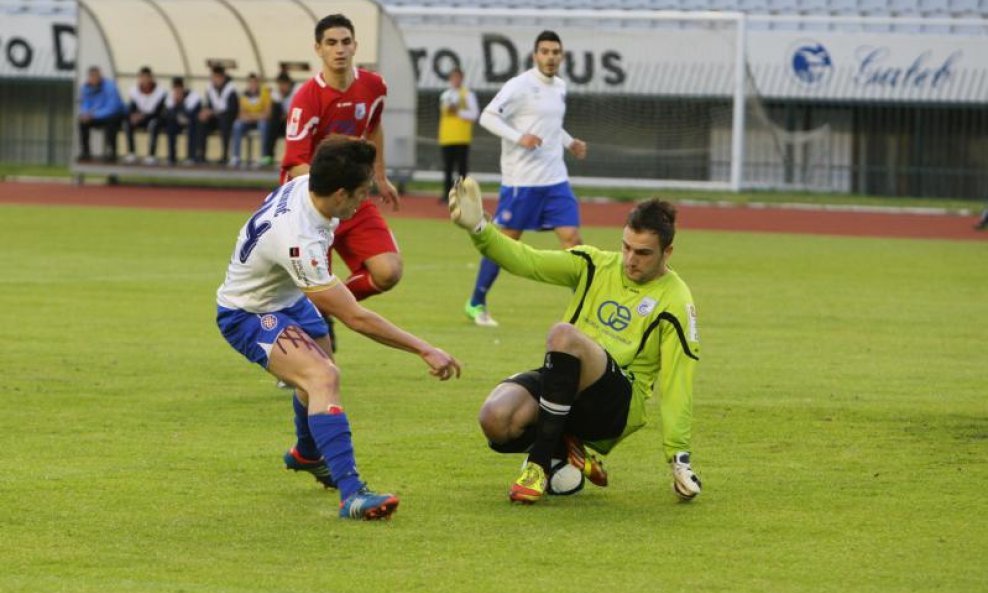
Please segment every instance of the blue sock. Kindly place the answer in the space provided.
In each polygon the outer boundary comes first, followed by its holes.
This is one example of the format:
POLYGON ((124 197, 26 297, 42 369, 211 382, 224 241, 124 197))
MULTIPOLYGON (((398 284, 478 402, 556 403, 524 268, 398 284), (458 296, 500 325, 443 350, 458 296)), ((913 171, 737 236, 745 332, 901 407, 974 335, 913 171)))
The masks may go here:
POLYGON ((359 477, 356 467, 350 427, 346 414, 341 412, 337 414, 317 414, 309 416, 308 423, 313 436, 339 489, 342 501, 346 499, 364 486, 359 477))
POLYGON ((486 258, 482 258, 475 285, 475 288, 470 301, 471 306, 482 305, 486 305, 486 296, 498 276, 500 269, 492 260, 486 258))
POLYGON ((303 457, 309 460, 318 460, 321 456, 318 447, 311 434, 308 422, 308 411, 306 407, 299 399, 297 393, 293 396, 294 420, 297 439, 296 448, 297 452, 303 457))

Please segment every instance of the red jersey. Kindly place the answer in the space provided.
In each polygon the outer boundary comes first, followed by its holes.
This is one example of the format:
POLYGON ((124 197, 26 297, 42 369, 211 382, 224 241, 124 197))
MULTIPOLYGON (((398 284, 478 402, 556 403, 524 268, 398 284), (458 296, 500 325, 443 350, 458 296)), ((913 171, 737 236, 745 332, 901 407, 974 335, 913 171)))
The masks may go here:
POLYGON ((380 123, 387 87, 380 74, 354 67, 354 79, 348 88, 342 92, 332 88, 326 83, 321 72, 303 84, 293 97, 286 124, 285 151, 281 166, 281 181, 285 183, 288 170, 295 166, 310 163, 314 150, 323 139, 332 133, 364 138, 376 129, 380 123))

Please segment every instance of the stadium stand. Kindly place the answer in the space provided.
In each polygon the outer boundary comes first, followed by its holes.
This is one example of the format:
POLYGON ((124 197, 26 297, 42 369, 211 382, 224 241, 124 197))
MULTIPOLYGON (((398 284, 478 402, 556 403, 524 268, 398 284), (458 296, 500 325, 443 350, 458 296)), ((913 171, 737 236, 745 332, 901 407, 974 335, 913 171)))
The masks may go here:
MULTIPOLYGON (((950 17, 988 17, 988 0, 591 0, 546 0, 539 3, 539 8, 554 9, 641 10, 734 11, 756 14, 907 16, 950 17)), ((518 0, 381 0, 381 5, 407 7, 415 6, 426 7, 475 8, 532 8, 532 3, 518 0)))

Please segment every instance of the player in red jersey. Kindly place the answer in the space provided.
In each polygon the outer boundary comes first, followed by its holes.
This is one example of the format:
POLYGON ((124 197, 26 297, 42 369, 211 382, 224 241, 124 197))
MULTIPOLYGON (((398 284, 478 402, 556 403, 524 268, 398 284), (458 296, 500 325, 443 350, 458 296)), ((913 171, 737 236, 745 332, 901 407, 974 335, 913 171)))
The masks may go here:
MULTIPOLYGON (((384 160, 384 133, 380 123, 387 89, 385 82, 379 74, 352 66, 357 46, 352 22, 342 14, 333 14, 320 20, 315 27, 315 51, 324 64, 321 71, 301 86, 292 101, 286 126, 286 147, 281 169, 281 182, 308 173, 310 160, 320 142, 329 135, 336 134, 366 138, 377 147, 377 157, 374 164, 374 180, 382 199, 396 209, 400 206, 397 191, 387 178, 384 160)), ((336 231, 333 247, 352 271, 345 283, 358 300, 386 291, 395 286, 402 276, 402 261, 393 235, 376 205, 371 200, 364 200, 352 219, 342 221, 336 231)))

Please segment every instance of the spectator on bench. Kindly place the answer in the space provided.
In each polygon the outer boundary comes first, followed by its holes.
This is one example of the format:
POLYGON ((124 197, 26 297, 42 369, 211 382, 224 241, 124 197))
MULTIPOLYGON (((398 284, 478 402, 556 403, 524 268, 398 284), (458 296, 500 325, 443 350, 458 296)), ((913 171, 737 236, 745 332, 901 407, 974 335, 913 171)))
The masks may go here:
POLYGON ((197 132, 198 137, 195 161, 201 163, 206 161, 206 142, 209 133, 216 130, 220 131, 222 144, 222 154, 220 163, 227 163, 229 147, 233 125, 238 116, 239 106, 238 95, 233 82, 222 65, 216 65, 211 68, 210 82, 205 95, 205 102, 198 116, 199 124, 197 132))
POLYGON ((165 101, 165 113, 164 117, 168 144, 168 163, 174 166, 177 162, 177 139, 182 130, 186 130, 187 136, 186 162, 192 164, 195 155, 198 124, 198 116, 202 106, 202 99, 195 91, 186 88, 182 77, 174 77, 172 81, 172 89, 165 101))
POLYGON ((125 121, 125 127, 128 150, 128 154, 124 159, 124 163, 131 164, 137 162, 134 132, 139 129, 146 129, 149 135, 148 148, 148 154, 144 162, 150 165, 156 163, 157 138, 162 126, 162 119, 167 91, 163 86, 158 85, 150 68, 145 66, 139 70, 137 82, 129 91, 128 117, 125 121))
POLYGON ((268 126, 263 139, 261 166, 273 166, 275 146, 278 138, 284 137, 289 110, 292 99, 298 87, 291 78, 287 72, 282 70, 276 78, 276 83, 271 102, 271 109, 268 126))
MULTIPOLYGON (((232 153, 229 163, 229 167, 239 167, 241 162, 241 144, 244 136, 251 130, 257 129, 262 140, 266 135, 271 111, 271 98, 270 89, 266 86, 262 86, 256 73, 248 74, 246 89, 239 99, 239 115, 233 126, 232 153)), ((246 159, 250 160, 251 154, 246 159)))
POLYGON ((110 161, 116 161, 116 141, 118 132, 125 113, 125 108, 114 81, 103 77, 99 67, 93 66, 87 70, 87 79, 80 89, 80 106, 78 118, 78 125, 81 149, 78 161, 83 162, 92 160, 90 140, 90 129, 101 128, 104 133, 104 159, 110 161))

